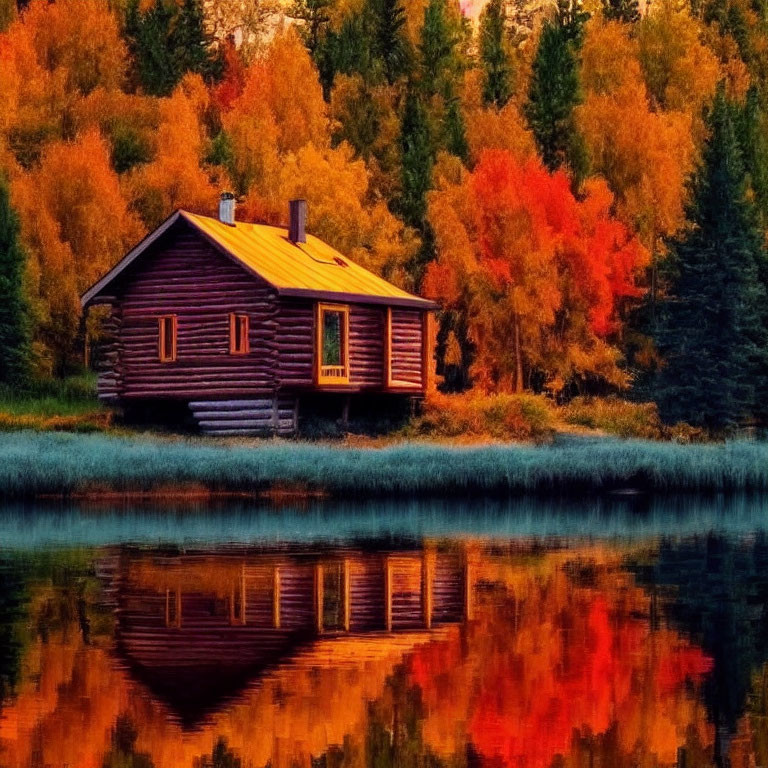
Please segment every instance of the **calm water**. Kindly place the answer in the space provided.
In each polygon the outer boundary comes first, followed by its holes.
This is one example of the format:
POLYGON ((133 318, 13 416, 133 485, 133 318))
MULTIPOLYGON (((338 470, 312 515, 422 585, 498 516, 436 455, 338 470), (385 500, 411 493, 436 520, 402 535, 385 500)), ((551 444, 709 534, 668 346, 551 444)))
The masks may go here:
POLYGON ((608 498, 563 502, 529 500, 451 504, 432 502, 285 506, 0 508, 0 766, 91 768, 302 768, 347 766, 573 768, 734 766, 768 766, 768 498, 608 498))

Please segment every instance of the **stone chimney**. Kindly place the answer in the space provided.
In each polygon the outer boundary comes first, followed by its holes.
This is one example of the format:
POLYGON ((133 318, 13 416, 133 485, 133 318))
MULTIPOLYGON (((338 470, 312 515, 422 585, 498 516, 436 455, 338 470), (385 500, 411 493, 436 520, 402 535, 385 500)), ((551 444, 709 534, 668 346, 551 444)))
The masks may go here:
POLYGON ((302 199, 290 200, 289 238, 294 244, 301 243, 306 243, 307 200, 302 199))
POLYGON ((222 192, 220 196, 219 207, 219 220, 223 223, 233 226, 235 225, 235 195, 230 192, 222 192))

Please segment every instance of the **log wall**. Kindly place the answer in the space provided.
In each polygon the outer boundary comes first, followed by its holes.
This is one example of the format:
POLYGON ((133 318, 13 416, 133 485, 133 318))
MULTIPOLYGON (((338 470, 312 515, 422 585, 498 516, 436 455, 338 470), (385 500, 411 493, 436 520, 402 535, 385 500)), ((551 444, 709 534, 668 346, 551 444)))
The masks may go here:
POLYGON ((272 393, 275 387, 275 357, 274 342, 277 308, 276 292, 264 282, 250 275, 191 232, 177 230, 170 238, 156 245, 156 252, 145 256, 142 267, 127 280, 122 296, 121 363, 122 397, 168 397, 208 398, 272 393), (158 356, 158 318, 163 315, 177 315, 177 356, 174 362, 160 363, 158 356), (250 319, 250 353, 245 355, 229 354, 229 314, 233 312, 247 314, 250 319))
POLYGON ((419 311, 393 308, 391 323, 391 382, 394 387, 399 383, 417 387, 422 385, 423 381, 424 350, 423 343, 423 313, 419 311))

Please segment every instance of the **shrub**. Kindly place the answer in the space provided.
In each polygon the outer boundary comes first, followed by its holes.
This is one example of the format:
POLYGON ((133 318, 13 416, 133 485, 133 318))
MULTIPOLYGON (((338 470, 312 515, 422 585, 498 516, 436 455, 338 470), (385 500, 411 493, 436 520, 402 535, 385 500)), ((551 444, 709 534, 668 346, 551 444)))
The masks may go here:
POLYGON ((502 394, 488 395, 470 392, 459 395, 431 393, 424 402, 421 415, 412 420, 405 430, 405 436, 416 436, 442 438, 468 437, 473 438, 488 438, 500 440, 521 440, 542 439, 552 435, 554 420, 554 408, 546 397, 527 394, 522 395, 502 394))
POLYGON ((600 430, 615 436, 651 439, 661 439, 665 434, 655 403, 634 403, 613 397, 601 398, 577 397, 562 408, 561 416, 564 423, 600 430))

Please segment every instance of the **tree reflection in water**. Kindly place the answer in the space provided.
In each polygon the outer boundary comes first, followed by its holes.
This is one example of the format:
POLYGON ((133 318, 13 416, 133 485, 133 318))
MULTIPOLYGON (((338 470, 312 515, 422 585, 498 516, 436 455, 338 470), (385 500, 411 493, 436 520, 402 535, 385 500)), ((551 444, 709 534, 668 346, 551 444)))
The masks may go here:
MULTIPOLYGON (((690 605, 707 603, 703 585, 672 586, 676 552, 684 552, 691 573, 691 542, 614 543, 441 540, 402 545, 275 546, 270 549, 226 548, 179 552, 117 547, 77 553, 6 555, 4 570, 21 576, 1 585, 0 636, 20 638, 16 655, 6 648, 2 671, 7 687, 0 712, 0 766, 68 766, 72 768, 294 768, 326 767, 421 768, 484 766, 521 768, 699 766, 733 758, 739 765, 760 764, 767 751, 765 660, 758 651, 735 656, 718 647, 705 619, 695 628, 690 605), (736 695, 743 697, 724 748, 722 732, 727 725, 713 713, 712 698, 719 664, 740 665, 736 695)), ((733 602, 748 585, 745 613, 730 611, 732 627, 752 626, 752 638, 762 638, 762 594, 753 556, 749 569, 732 557, 717 599, 733 602)))

